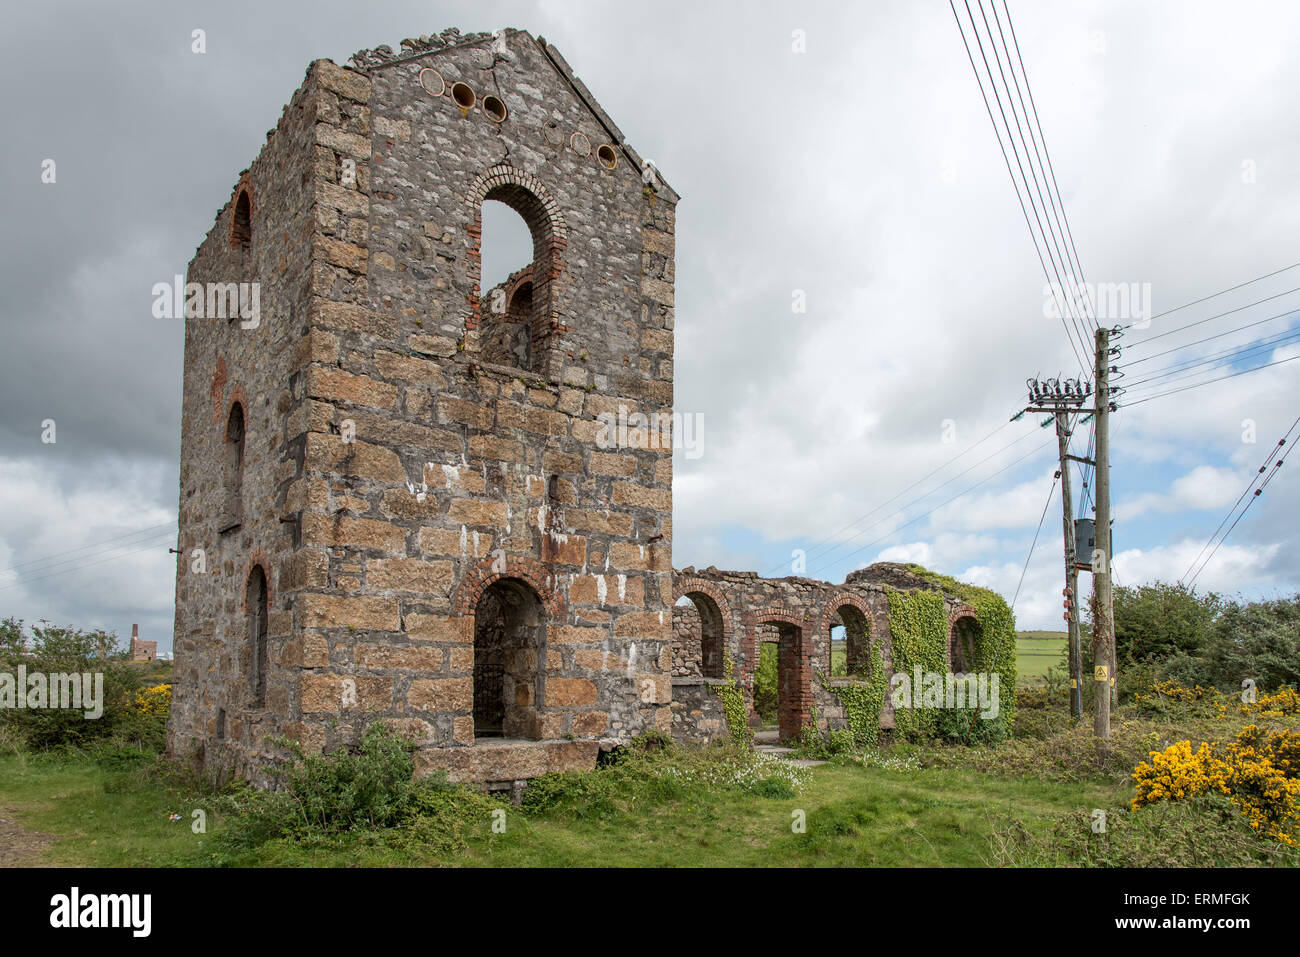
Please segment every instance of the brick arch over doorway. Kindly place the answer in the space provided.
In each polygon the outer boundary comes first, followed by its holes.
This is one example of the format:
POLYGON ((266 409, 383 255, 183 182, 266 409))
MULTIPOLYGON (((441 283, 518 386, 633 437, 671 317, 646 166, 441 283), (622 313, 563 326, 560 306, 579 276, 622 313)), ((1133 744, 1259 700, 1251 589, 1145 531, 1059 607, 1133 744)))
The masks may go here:
POLYGON ((751 709, 753 680, 759 657, 759 628, 764 625, 775 625, 778 631, 778 716, 779 738, 784 741, 795 740, 810 722, 813 702, 808 634, 808 618, 785 607, 769 607, 746 614, 745 686, 749 689, 751 709))
POLYGON ((512 578, 520 579, 530 585, 540 598, 547 619, 554 622, 562 621, 565 611, 564 597, 553 585, 553 580, 543 564, 533 559, 520 556, 507 556, 504 560, 493 558, 484 559, 466 569, 453 595, 451 609, 452 616, 473 616, 484 591, 497 580, 512 578))
POLYGON ((846 592, 835 592, 824 604, 820 618, 817 637, 825 650, 813 649, 813 655, 816 666, 823 668, 826 675, 832 675, 831 628, 842 624, 846 630, 846 670, 851 673, 869 659, 874 629, 872 607, 860 596, 846 592), (857 618, 855 622, 846 621, 840 611, 846 607, 851 609, 850 618, 857 618), (852 624, 862 631, 861 635, 848 633, 852 624))

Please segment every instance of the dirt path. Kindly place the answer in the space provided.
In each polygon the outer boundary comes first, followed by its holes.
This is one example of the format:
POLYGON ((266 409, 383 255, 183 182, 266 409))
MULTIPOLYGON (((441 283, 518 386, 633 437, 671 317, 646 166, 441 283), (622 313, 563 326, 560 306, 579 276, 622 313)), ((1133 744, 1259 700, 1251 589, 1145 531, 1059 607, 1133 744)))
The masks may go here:
POLYGON ((12 808, 0 807, 0 867, 38 866, 41 862, 42 852, 57 840, 55 836, 33 831, 19 824, 15 819, 16 815, 12 808))

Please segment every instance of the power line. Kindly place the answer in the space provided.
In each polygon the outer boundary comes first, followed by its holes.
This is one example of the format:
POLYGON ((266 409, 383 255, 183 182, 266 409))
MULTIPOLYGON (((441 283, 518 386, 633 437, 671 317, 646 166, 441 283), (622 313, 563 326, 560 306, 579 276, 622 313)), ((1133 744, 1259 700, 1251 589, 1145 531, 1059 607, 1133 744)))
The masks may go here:
MULTIPOLYGON (((939 485, 908 502, 899 508, 899 512, 931 495, 987 462, 995 458, 1008 449, 1030 437, 1035 433, 1028 432, 943 482, 939 485)), ((891 516, 887 516, 859 530, 856 534, 841 542, 837 543, 835 547, 823 553, 820 557, 823 559, 861 536, 872 529, 884 523, 891 516)), ((827 567, 828 563, 823 561, 819 567, 827 567)))
MULTIPOLYGON (((1043 217, 1047 222, 1047 228, 1043 230, 1043 222, 1039 220, 1040 231, 1044 232, 1045 239, 1050 238, 1052 247, 1056 253, 1054 268, 1057 262, 1061 264, 1065 272, 1070 276, 1072 283, 1077 281, 1079 277, 1073 272, 1073 268, 1067 256, 1061 248, 1065 232, 1061 229, 1059 219, 1057 219, 1055 231, 1052 227, 1052 220, 1055 215, 1055 203, 1050 205, 1043 196, 1043 191, 1039 181, 1041 172, 1041 178, 1045 183, 1047 178, 1038 149, 1038 141, 1033 136, 1033 130, 1030 126, 1030 138, 1034 144, 1034 150, 1031 156, 1019 115, 1015 108, 1015 104, 1011 96, 1011 84, 1008 83, 1006 74, 1002 68, 1002 59, 998 51, 998 46, 995 39, 982 3, 980 3, 981 15, 989 38, 995 61, 998 67, 1003 87, 1006 91, 1008 103, 1011 107, 1012 116, 1016 123, 1016 130, 1020 137, 1021 144, 1033 179, 1034 190, 1038 193, 1039 203, 1043 210, 1043 217), (1035 171, 1034 162, 1035 157, 1039 159, 1039 168, 1035 171), (1058 242, 1058 232, 1061 236, 1058 242)), ((1024 103, 1024 98, 1020 91, 1020 85, 1011 62, 1010 52, 1006 45, 1005 36, 1002 32, 1001 23, 997 18, 996 5, 994 5, 994 18, 998 25, 999 34, 1002 38, 1004 51, 1006 55, 1008 68, 1011 72, 1012 80, 1016 89, 1016 96, 1020 99, 1021 110, 1025 115, 1025 126, 1028 126, 1028 111, 1024 103)), ((1080 323, 1070 316, 1076 333, 1083 337, 1082 341, 1086 343, 1086 339, 1081 330, 1080 323)), ((968 0, 966 0, 968 16, 970 12, 968 0)), ((1083 312, 1076 303, 1076 312, 1083 312)), ((976 31, 977 44, 979 42, 978 30, 976 31)), ((1088 323, 1084 322, 1083 327, 1088 329, 1088 323)), ((1021 166, 1022 179, 1024 176, 1024 170, 1021 166)), ((1062 297, 1067 294, 1062 288, 1062 297)), ((1036 220, 1037 218, 1037 208, 1035 208, 1036 220)), ((1010 20, 1009 10, 1007 19, 1010 20)), ((972 18, 972 26, 974 29, 974 23, 972 18)), ((1006 123, 1005 112, 1003 118, 1006 123)), ((981 53, 983 54, 981 43, 981 53)), ((992 76, 990 71, 990 81, 992 76)))
MULTIPOLYGON (((1193 301, 1165 311, 1152 317, 1152 320, 1163 317, 1228 293, 1271 277, 1300 266, 1299 262, 1281 268, 1263 275, 1243 282, 1236 285, 1193 301)), ((1128 326, 1121 327, 1125 329, 1132 328, 1134 324, 1130 322, 1128 326)))
POLYGON ((1055 444, 1054 437, 1049 443, 1035 448, 997 471, 980 480, 956 495, 892 530, 884 536, 866 544, 848 555, 840 557, 839 561, 850 559, 877 544, 893 534, 932 514, 939 509, 948 505, 1030 457, 1041 452, 1049 446, 1055 444))
POLYGON ((1123 403, 1122 408, 1132 407, 1154 399, 1186 391, 1217 382, 1300 359, 1300 354, 1288 358, 1243 370, 1213 379, 1180 388, 1143 397, 1135 401, 1123 403))
MULTIPOLYGON (((950 7, 962 38, 965 49, 983 99, 990 122, 994 129, 995 135, 1007 169, 1008 174, 1011 179, 1024 219, 1045 277, 1050 284, 1051 278, 1041 251, 1039 247, 1038 235, 1029 219, 1029 215, 1020 191, 1020 184, 1015 175, 1005 146, 1003 142, 1001 130, 994 117, 988 95, 985 91, 984 84, 976 64, 959 15, 956 10, 954 0, 949 0, 950 7)), ((1075 336, 1077 332, 1077 327, 1073 332, 1067 323, 1064 311, 1059 316, 1063 327, 1081 369, 1087 370, 1087 364, 1082 357, 1075 336)), ((971 16, 972 29, 975 34, 978 42, 978 33, 971 16)), ((981 44, 981 53, 987 68, 987 58, 983 53, 981 44)), ((1005 115, 999 98, 999 110, 1005 115)), ((990 86, 994 86, 990 70, 990 86)), ((969 6, 967 5, 968 16, 970 16, 969 6)), ((1057 278, 1059 285, 1060 279, 1058 271, 1057 278)), ((1019 158, 1017 154, 1017 165, 1019 165, 1019 158)), ((1010 133, 1008 128, 1008 139, 1010 139, 1010 133)), ((996 87, 994 93, 996 98, 996 87)))
MULTIPOLYGON (((970 446, 937 467, 888 499, 880 503, 867 512, 813 545, 810 551, 805 553, 805 559, 812 557, 818 549, 835 541, 836 537, 852 528, 884 507, 918 486, 933 476, 969 453, 1009 426, 1013 420, 1008 420, 970 446)), ((784 561, 768 570, 767 575, 786 567, 784 561)))
MULTIPOLYGON (((1041 142, 1052 184, 1049 195, 1054 195, 1060 214, 1058 224, 1063 222, 1069 247, 1073 255, 1074 268, 1082 282, 1085 298, 1094 327, 1097 325, 1095 306, 1091 299, 1067 215, 1065 211, 1046 139, 1043 133, 1035 101, 1006 0, 1002 0, 1016 55, 1025 83, 1025 88, 1038 132, 1037 142, 1041 142)), ((993 7, 995 20, 997 20, 996 3, 993 7)), ((1005 36, 1002 43, 1006 49, 1005 36)), ((999 21, 999 31, 1001 34, 1001 25, 999 21)), ((1040 169, 1043 162, 1040 158, 1040 169)))
POLYGON ((1129 362, 1121 364, 1119 368, 1127 368, 1166 355, 1245 330, 1277 319, 1296 314, 1300 310, 1292 309, 1258 320, 1253 321, 1217 334, 1210 336, 1129 362))
MULTIPOLYGON (((1212 368, 1231 365, 1234 360, 1265 350, 1270 350, 1300 338, 1300 328, 1256 343, 1248 344, 1198 359, 1190 359, 1167 368, 1146 378, 1138 380, 1124 388, 1131 389, 1154 382, 1169 380, 1178 381, 1188 376, 1182 374, 1209 364, 1212 368)), ((1206 370, 1198 370, 1191 375, 1197 375, 1206 370)))
MULTIPOLYGON (((91 543, 38 558, 16 563, 8 568, 0 571, 0 576, 34 565, 40 565, 66 555, 89 550, 93 552, 105 546, 118 547, 115 543, 125 542, 125 540, 153 534, 163 529, 175 527, 176 522, 167 522, 109 538, 97 543, 91 543)), ((56 562, 54 564, 63 564, 66 562, 56 562)))
POLYGON ((1254 306, 1300 291, 1300 286, 1298 286, 1243 306, 1196 321, 1156 335, 1150 336, 1137 342, 1130 344, 1130 348, 1142 346, 1156 340, 1235 313, 1254 306))
POLYGON ((115 554, 56 571, 40 575, 33 578, 21 579, 7 585, 0 586, 0 591, 9 589, 65 574, 107 562, 112 561, 143 551, 159 548, 174 539, 169 536, 167 539, 115 554))
POLYGON ((1051 488, 1045 504, 1033 539, 1010 607, 1013 612, 1020 591, 1042 527, 1047 510, 1055 493, 1057 481, 1061 477, 1058 471, 1054 476, 1051 488))
POLYGON ((1271 448, 1261 464, 1252 476, 1246 488, 1229 510, 1227 514, 1214 531, 1207 542, 1200 550, 1189 565, 1180 580, 1187 578, 1199 561, 1202 555, 1215 539, 1224 526, 1256 484, 1257 476, 1264 473, 1277 448, 1285 446, 1295 428, 1300 422, 1300 416, 1297 416, 1282 438, 1271 448))

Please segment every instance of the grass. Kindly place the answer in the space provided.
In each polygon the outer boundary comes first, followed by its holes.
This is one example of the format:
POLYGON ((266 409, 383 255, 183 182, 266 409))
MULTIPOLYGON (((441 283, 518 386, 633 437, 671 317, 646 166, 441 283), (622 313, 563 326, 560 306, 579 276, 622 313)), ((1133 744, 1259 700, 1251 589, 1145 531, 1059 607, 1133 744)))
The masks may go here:
POLYGON ((678 799, 631 801, 624 814, 583 816, 561 806, 534 813, 505 806, 505 833, 493 833, 491 813, 470 825, 465 846, 456 850, 410 842, 394 847, 382 833, 362 832, 302 843, 274 840, 237 856, 219 849, 216 836, 233 822, 208 807, 208 834, 191 833, 191 811, 205 803, 183 789, 135 772, 107 769, 82 756, 36 757, 8 755, 0 759, 0 804, 26 828, 59 837, 24 863, 84 866, 202 866, 220 863, 248 866, 393 866, 416 865, 511 866, 977 866, 988 863, 994 835, 1008 828, 1012 816, 1031 834, 1045 833, 1060 816, 1120 798, 1113 786, 1047 783, 948 768, 899 771, 852 764, 830 764, 806 770, 807 781, 794 798, 766 798, 728 790, 689 791, 678 799), (793 813, 804 812, 806 833, 792 833, 793 813))
POLYGON ((1016 642, 1017 668, 1018 684, 1027 686, 1040 683, 1050 666, 1059 665, 1066 649, 1067 635, 1063 632, 1029 631, 1017 633, 1016 642))

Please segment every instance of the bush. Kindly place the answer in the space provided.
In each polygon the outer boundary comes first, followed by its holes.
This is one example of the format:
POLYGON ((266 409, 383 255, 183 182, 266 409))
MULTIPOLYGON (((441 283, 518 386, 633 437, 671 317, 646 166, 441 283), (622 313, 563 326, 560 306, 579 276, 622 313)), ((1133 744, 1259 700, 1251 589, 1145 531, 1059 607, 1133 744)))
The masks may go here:
MULTIPOLYGON (((9 618, 0 623, 0 672, 16 675, 20 664, 29 674, 103 674, 103 713, 97 718, 87 718, 83 709, 35 708, 30 709, 0 708, 0 725, 28 748, 36 750, 84 746, 110 738, 156 751, 162 745, 167 717, 160 692, 151 696, 148 709, 138 706, 135 694, 143 682, 142 672, 128 661, 126 651, 118 647, 116 636, 102 631, 88 632, 41 623, 28 637, 20 620, 9 618)), ((169 707, 170 691, 165 698, 169 707)))
POLYGON ((298 844, 322 843, 348 832, 381 832, 381 844, 408 849, 424 846, 445 850, 462 846, 471 830, 486 828, 499 802, 471 788, 449 784, 443 775, 415 780, 411 745, 381 722, 369 725, 359 745, 327 755, 305 753, 295 742, 277 741, 291 756, 275 773, 278 789, 267 791, 239 783, 218 804, 236 817, 221 833, 219 844, 227 851, 249 849, 278 839, 298 844))

